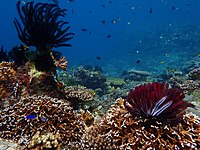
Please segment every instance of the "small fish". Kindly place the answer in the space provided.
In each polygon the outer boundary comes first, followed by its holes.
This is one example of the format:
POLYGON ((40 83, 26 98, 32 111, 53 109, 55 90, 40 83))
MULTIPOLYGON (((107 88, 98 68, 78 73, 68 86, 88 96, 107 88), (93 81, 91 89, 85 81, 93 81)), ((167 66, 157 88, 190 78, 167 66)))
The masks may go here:
POLYGON ((106 5, 102 4, 101 6, 102 8, 106 8, 106 5))
POLYGON ((111 35, 110 34, 105 37, 107 38, 111 38, 111 35))
POLYGON ((74 0, 67 0, 68 3, 76 1, 74 0))
POLYGON ((89 31, 85 28, 82 28, 81 31, 85 32, 89 31))
POLYGON ((149 10, 149 14, 152 14, 153 11, 151 7, 149 10))
POLYGON ((74 9, 73 10, 72 8, 71 13, 74 14, 74 9))
POLYGON ((140 61, 139 58, 136 62, 137 64, 141 62, 140 61))
POLYGON ((99 56, 96 57, 97 60, 101 60, 101 57, 99 56))
POLYGON ((89 33, 90 37, 92 34, 92 32, 90 30, 89 33))
POLYGON ((173 6, 170 8, 173 10, 175 10, 175 7, 173 6))
POLYGON ((106 23, 106 21, 105 20, 101 20, 101 23, 105 25, 106 23))
POLYGON ((189 7, 192 5, 188 3, 188 4, 185 5, 189 7))
POLYGON ((112 19, 111 22, 113 24, 115 24, 121 21, 121 19, 119 18, 115 19, 112 19))
POLYGON ((27 119, 34 119, 35 117, 35 115, 33 114, 31 114, 24 117, 27 119))
POLYGON ((177 39, 177 38, 181 36, 178 34, 177 34, 173 37, 177 39))

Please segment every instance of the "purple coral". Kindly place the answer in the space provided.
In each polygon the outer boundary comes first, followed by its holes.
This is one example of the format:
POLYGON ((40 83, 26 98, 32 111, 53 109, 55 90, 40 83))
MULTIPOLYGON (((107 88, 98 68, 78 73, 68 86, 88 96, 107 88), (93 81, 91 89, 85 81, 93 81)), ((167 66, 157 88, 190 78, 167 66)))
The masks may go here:
POLYGON ((185 98, 184 93, 180 90, 176 88, 172 89, 169 89, 169 85, 167 83, 163 83, 153 82, 155 83, 141 85, 130 91, 127 98, 124 103, 125 106, 128 111, 134 116, 139 116, 144 118, 155 119, 160 121, 164 123, 171 123, 169 124, 177 123, 181 118, 184 111, 187 107, 191 107, 195 106, 191 104, 184 101, 183 102, 184 96, 185 98))

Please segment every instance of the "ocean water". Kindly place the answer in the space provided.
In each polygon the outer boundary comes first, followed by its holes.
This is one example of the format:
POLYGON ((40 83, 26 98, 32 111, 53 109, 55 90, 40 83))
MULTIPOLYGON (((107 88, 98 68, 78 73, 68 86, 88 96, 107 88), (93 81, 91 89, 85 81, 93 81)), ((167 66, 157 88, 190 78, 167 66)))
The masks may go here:
MULTIPOLYGON (((60 0, 58 5, 62 8, 67 9, 67 16, 63 19, 67 21, 71 27, 70 31, 76 34, 74 37, 69 43, 73 45, 70 47, 58 48, 54 50, 61 51, 68 61, 68 67, 83 65, 97 65, 101 66, 106 74, 114 76, 118 76, 125 70, 133 69, 140 70, 144 70, 159 74, 167 67, 171 67, 173 69, 180 69, 186 62, 200 53, 199 46, 200 42, 200 2, 197 0, 76 0, 72 1, 64 0, 60 0)), ((13 23, 14 16, 18 18, 18 15, 16 9, 16 4, 17 0, 2 0, 0 7, 0 16, 1 22, 0 35, 0 45, 3 45, 5 50, 9 50, 16 45, 21 44, 17 37, 17 33, 13 23)), ((52 0, 40 0, 43 2, 55 3, 52 0)), ((22 2, 27 2, 26 0, 22 2)))

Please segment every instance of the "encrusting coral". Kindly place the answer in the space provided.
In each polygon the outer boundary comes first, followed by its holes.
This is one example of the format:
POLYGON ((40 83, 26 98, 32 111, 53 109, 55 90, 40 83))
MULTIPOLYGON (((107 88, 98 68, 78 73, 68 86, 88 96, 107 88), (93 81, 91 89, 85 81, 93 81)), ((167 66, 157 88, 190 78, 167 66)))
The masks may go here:
POLYGON ((71 107, 69 103, 66 103, 60 100, 44 96, 43 97, 39 96, 31 96, 33 97, 28 97, 21 100, 17 103, 12 106, 8 107, 1 112, 0 123, 0 137, 6 139, 12 140, 18 142, 18 143, 27 147, 31 145, 32 148, 40 146, 46 142, 41 142, 41 145, 36 142, 33 146, 34 137, 39 130, 41 136, 45 134, 45 133, 49 133, 56 136, 59 135, 58 142, 57 146, 62 144, 63 145, 71 145, 69 144, 75 145, 81 143, 81 137, 83 134, 85 125, 80 115, 74 111, 71 107))
POLYGON ((188 107, 194 106, 193 105, 183 101, 184 95, 180 90, 176 89, 168 89, 168 84, 156 83, 148 84, 142 85, 131 91, 130 92, 126 100, 121 99, 121 98, 116 101, 115 105, 111 106, 108 113, 94 126, 90 127, 87 131, 88 133, 84 135, 85 146, 86 145, 85 149, 108 149, 112 150, 117 149, 172 149, 198 149, 200 145, 200 118, 193 114, 183 111, 188 107))

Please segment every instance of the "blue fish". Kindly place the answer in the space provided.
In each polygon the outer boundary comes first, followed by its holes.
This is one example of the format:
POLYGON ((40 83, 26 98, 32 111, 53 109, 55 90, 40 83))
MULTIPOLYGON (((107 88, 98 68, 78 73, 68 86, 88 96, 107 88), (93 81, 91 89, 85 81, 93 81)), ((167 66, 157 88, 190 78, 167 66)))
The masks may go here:
POLYGON ((33 114, 29 114, 31 115, 28 115, 24 118, 29 119, 34 119, 35 117, 35 115, 33 114))

